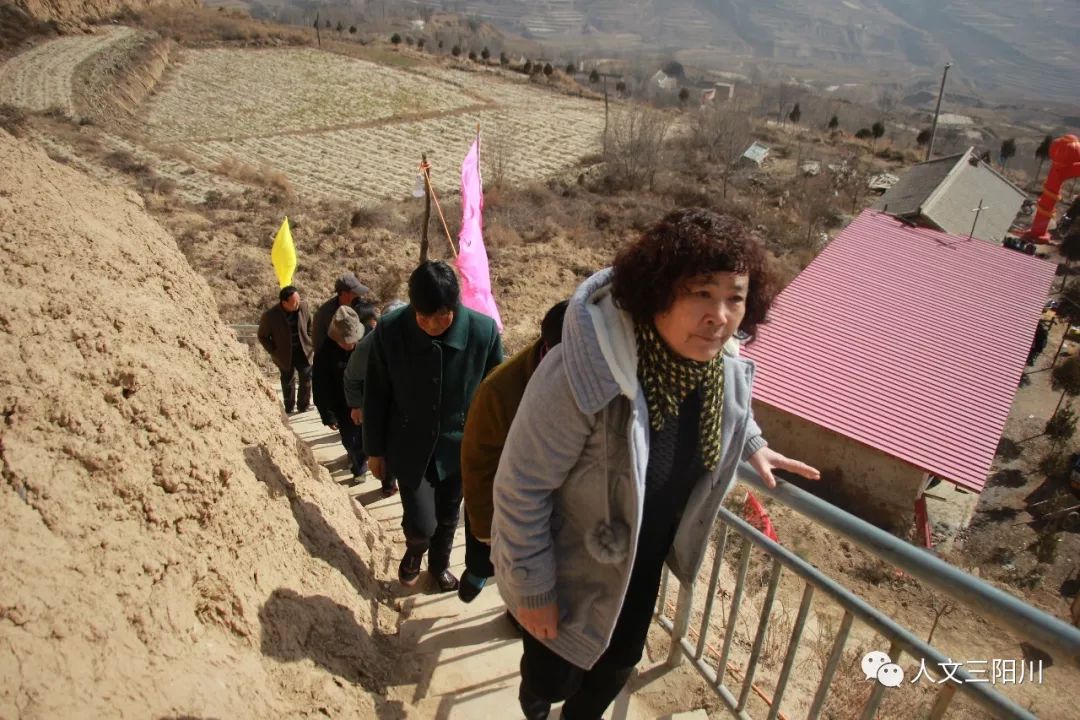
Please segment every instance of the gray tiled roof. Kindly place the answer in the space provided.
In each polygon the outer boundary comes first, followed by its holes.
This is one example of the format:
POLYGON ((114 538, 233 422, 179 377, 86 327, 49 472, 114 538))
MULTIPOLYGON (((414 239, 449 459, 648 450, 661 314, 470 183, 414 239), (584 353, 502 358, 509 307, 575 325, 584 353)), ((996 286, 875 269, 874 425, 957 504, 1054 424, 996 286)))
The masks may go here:
POLYGON ((876 209, 885 210, 891 215, 913 219, 923 224, 954 234, 975 236, 992 242, 1002 242, 1027 195, 989 164, 978 159, 972 147, 967 152, 914 166, 875 205, 876 209), (976 217, 975 208, 980 207, 980 201, 982 209, 976 217))
POLYGON ((901 178, 899 182, 892 187, 873 205, 874 209, 883 210, 894 216, 917 214, 925 201, 945 179, 949 173, 967 153, 940 158, 912 166, 901 178))

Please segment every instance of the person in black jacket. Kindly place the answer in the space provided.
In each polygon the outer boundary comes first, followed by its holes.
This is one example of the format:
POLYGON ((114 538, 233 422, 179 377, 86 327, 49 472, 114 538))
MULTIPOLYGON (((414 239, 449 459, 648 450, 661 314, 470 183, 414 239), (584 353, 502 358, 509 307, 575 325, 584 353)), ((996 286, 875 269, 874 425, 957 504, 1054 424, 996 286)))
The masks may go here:
POLYGON ((458 589, 458 581, 448 568, 462 500, 461 443, 466 414, 480 381, 503 359, 501 339, 494 319, 463 306, 457 276, 446 262, 422 263, 409 277, 409 306, 382 317, 374 333, 366 371, 363 413, 364 445, 373 475, 381 480, 392 475, 398 479, 403 510, 402 525, 408 548, 399 565, 399 581, 407 587, 416 584, 424 555, 428 553, 428 568, 443 593, 458 589))
POLYGON ((334 289, 335 295, 320 305, 312 316, 311 335, 314 350, 318 351, 326 340, 328 328, 337 309, 344 306, 352 307, 362 318, 366 310, 374 314, 374 307, 367 299, 370 290, 359 281, 353 273, 348 272, 336 279, 334 289))
POLYGON ((363 451, 361 427, 352 421, 344 390, 344 375, 350 356, 364 333, 364 327, 358 314, 350 306, 342 306, 337 309, 329 325, 326 339, 315 355, 313 378, 314 401, 324 425, 339 431, 342 444, 349 458, 354 479, 363 475, 367 470, 366 456, 363 451))

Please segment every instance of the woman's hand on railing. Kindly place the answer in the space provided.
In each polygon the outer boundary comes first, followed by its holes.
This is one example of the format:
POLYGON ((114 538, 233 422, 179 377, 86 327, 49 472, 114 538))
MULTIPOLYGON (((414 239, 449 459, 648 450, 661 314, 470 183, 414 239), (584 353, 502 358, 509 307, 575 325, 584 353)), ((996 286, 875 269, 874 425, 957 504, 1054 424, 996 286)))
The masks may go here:
POLYGON ((772 488, 776 486, 776 481, 771 470, 777 469, 790 471, 810 480, 820 480, 820 472, 811 466, 798 460, 791 459, 765 446, 753 454, 749 459, 750 464, 762 479, 767 487, 772 488))
POLYGON ((557 636, 558 616, 557 603, 551 603, 540 608, 532 609, 519 607, 515 613, 515 617, 521 625, 529 634, 538 639, 553 639, 557 636))

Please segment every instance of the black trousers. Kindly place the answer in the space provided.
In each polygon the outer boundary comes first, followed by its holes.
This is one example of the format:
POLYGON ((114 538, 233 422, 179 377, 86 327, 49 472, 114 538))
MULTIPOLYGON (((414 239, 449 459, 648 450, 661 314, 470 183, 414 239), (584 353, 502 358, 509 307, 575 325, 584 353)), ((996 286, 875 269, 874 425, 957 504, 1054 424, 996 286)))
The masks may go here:
POLYGON ((491 578, 494 574, 494 568, 490 558, 490 545, 486 544, 475 538, 471 530, 469 516, 466 509, 465 514, 466 548, 465 559, 466 569, 473 575, 480 578, 491 578))
POLYGON ((661 527, 654 536, 652 526, 642 528, 645 542, 640 542, 625 599, 609 646, 591 669, 586 670, 567 661, 526 632, 522 632, 523 648, 519 701, 527 719, 546 718, 552 704, 565 699, 562 717, 566 720, 599 720, 627 682, 643 653, 658 593, 663 565, 675 533, 661 527))
POLYGON ((462 499, 462 481, 460 473, 446 478, 440 478, 433 464, 428 466, 424 476, 416 488, 407 487, 405 483, 400 483, 400 493, 403 511, 402 524, 408 551, 412 553, 428 553, 428 570, 436 575, 449 568, 450 558, 459 518, 462 499))
POLYGON ((519 692, 519 702, 527 720, 545 720, 548 716, 552 703, 565 700, 561 717, 565 720, 600 720, 604 712, 619 693, 633 672, 634 666, 618 666, 602 659, 590 670, 585 670, 570 663, 551 651, 527 632, 523 631, 523 654, 520 667, 522 682, 519 692))
POLYGON ((304 412, 308 408, 311 402, 312 368, 305 355, 295 352, 292 361, 292 367, 287 371, 279 370, 280 380, 284 405, 287 412, 292 412, 295 407, 304 412), (296 379, 299 374, 299 390, 297 394, 296 379))
POLYGON ((338 427, 342 444, 350 460, 351 469, 355 477, 366 471, 367 455, 363 452, 362 433, 362 425, 356 425, 347 419, 339 422, 338 427))

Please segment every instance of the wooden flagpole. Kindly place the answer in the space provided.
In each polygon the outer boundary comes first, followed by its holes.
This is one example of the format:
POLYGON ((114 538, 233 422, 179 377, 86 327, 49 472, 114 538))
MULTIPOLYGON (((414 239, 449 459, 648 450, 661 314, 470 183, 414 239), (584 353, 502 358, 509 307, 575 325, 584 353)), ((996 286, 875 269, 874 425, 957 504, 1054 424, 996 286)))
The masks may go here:
POLYGON ((431 208, 431 196, 430 182, 427 176, 429 165, 426 157, 426 153, 422 153, 422 161, 420 167, 421 172, 424 178, 425 188, 425 204, 421 238, 420 262, 423 263, 428 259, 429 243, 428 237, 431 208))
POLYGON ((433 187, 430 176, 430 164, 428 163, 423 169, 426 187, 427 191, 434 202, 450 247, 453 256, 457 258, 457 251, 455 247, 442 210, 433 187))

